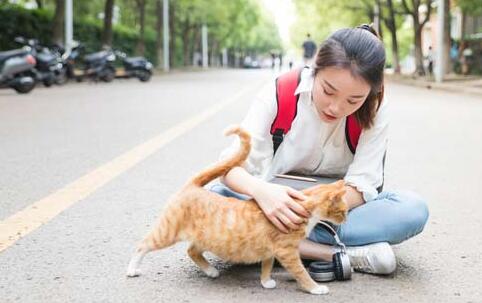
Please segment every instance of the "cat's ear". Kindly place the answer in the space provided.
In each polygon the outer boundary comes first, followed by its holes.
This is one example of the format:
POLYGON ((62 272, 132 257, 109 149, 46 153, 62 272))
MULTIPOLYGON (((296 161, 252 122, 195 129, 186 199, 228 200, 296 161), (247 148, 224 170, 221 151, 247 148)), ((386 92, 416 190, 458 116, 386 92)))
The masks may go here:
POLYGON ((329 199, 333 201, 341 200, 346 193, 346 190, 344 186, 343 187, 335 189, 329 193, 329 199))
POLYGON ((345 181, 343 180, 339 180, 335 182, 334 185, 339 188, 344 188, 345 186, 345 181))

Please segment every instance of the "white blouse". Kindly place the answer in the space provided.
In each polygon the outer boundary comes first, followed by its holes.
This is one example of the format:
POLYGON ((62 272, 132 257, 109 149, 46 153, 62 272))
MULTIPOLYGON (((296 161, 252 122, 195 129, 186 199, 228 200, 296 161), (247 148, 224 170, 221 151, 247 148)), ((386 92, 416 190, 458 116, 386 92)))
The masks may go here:
MULTIPOLYGON (((362 193, 365 201, 374 200, 378 194, 377 189, 383 182, 383 158, 387 147, 388 123, 386 99, 382 104, 376 115, 373 126, 368 130, 362 130, 355 155, 352 154, 347 144, 345 134, 345 118, 333 123, 323 122, 319 117, 311 97, 311 93, 314 79, 311 68, 305 68, 302 72, 300 82, 294 94, 300 94, 298 103, 297 114, 292 124, 291 130, 286 134, 274 157, 272 139, 270 129, 277 112, 277 106, 274 80, 269 89, 269 96, 258 98, 253 103, 241 126, 251 134, 252 140, 252 148, 244 167, 252 175, 268 180, 275 174, 293 172, 305 175, 316 175, 343 178, 347 184, 352 186, 362 193)), ((235 152, 240 144, 238 139, 231 146, 223 151, 220 158, 224 158, 235 152)))

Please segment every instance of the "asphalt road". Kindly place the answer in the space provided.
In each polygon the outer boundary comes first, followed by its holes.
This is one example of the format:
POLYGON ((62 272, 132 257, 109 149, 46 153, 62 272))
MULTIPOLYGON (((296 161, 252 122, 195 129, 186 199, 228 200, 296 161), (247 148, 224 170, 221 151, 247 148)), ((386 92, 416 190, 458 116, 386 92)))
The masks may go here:
POLYGON ((186 72, 154 77, 148 84, 128 80, 106 84, 80 83, 47 89, 40 88, 25 96, 17 95, 12 91, 0 89, 0 221, 4 222, 27 207, 76 182, 121 155, 133 155, 132 150, 155 138, 170 138, 129 165, 120 166, 119 174, 108 178, 105 184, 96 188, 0 253, 0 302, 227 302, 320 302, 482 302, 482 225, 482 134, 482 98, 472 95, 462 95, 388 83, 385 98, 391 105, 392 118, 389 148, 387 158, 385 190, 415 190, 429 201, 430 221, 422 234, 394 247, 398 260, 397 272, 388 278, 355 273, 351 282, 329 282, 330 294, 322 297, 304 294, 282 269, 276 269, 274 277, 279 283, 275 290, 264 290, 259 283, 260 269, 256 266, 228 265, 211 257, 222 276, 215 280, 205 277, 187 256, 185 243, 148 255, 142 265, 143 275, 134 279, 125 278, 126 267, 135 246, 154 222, 165 200, 183 184, 190 175, 216 160, 220 151, 231 142, 221 135, 227 125, 240 122, 251 102, 266 90, 265 84, 273 79, 272 71, 214 71, 186 72), (231 102, 200 119, 200 114, 227 101, 231 102))

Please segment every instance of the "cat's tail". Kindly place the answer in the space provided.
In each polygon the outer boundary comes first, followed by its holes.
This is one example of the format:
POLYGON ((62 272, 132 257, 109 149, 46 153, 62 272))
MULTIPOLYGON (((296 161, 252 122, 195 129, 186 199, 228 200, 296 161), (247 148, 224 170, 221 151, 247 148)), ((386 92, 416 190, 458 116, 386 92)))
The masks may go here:
POLYGON ((250 137, 249 133, 240 127, 235 125, 228 128, 224 131, 224 136, 235 134, 239 136, 241 144, 239 149, 236 153, 229 157, 217 163, 212 166, 205 169, 192 178, 189 183, 198 186, 203 186, 213 180, 226 174, 233 168, 237 166, 241 166, 247 158, 251 148, 250 137))

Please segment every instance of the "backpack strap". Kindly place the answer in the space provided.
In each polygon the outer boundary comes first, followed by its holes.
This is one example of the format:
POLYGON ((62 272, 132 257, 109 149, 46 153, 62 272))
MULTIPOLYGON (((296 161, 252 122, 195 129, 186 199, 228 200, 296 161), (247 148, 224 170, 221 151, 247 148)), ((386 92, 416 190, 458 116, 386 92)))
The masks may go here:
POLYGON ((354 113, 349 116, 346 119, 345 131, 346 141, 349 148, 352 153, 355 154, 356 148, 358 144, 359 138, 362 130, 360 126, 354 113))
POLYGON ((270 134, 272 135, 274 152, 274 155, 282 142, 286 133, 290 130, 293 121, 297 114, 297 106, 299 95, 294 94, 299 83, 302 69, 294 69, 280 76, 276 80, 276 88, 277 114, 271 126, 270 134))
MULTIPOLYGON (((299 95, 295 95, 295 92, 300 80, 302 69, 294 69, 280 76, 276 79, 276 88, 277 114, 271 126, 270 133, 272 135, 273 145, 273 154, 275 154, 283 140, 285 136, 291 128, 292 123, 297 115, 297 106, 299 95)), ((357 146, 362 129, 357 120, 354 113, 346 118, 346 122, 345 131, 346 141, 351 152, 354 154, 357 146)))

